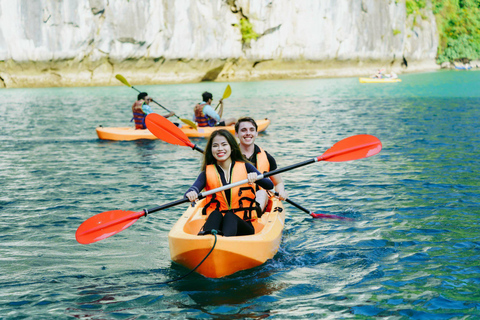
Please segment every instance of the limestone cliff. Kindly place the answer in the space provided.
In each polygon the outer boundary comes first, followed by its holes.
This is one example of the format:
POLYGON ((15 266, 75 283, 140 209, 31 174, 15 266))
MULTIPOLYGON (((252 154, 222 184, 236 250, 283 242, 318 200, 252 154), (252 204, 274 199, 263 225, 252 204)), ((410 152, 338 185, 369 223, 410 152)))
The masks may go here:
POLYGON ((389 67, 397 72, 433 68, 438 43, 435 19, 428 5, 422 16, 406 16, 405 0, 251 0, 0 0, 0 84, 7 87, 119 85, 114 75, 119 72, 135 83, 172 83, 208 80, 224 81, 306 77, 366 75, 379 67, 389 67), (252 28, 254 35, 251 41, 242 36, 241 21, 252 28))

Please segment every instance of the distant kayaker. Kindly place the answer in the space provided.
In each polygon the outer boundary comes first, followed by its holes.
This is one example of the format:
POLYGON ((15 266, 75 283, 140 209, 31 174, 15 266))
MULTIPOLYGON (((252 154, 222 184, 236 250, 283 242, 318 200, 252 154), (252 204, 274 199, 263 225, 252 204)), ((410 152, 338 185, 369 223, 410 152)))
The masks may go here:
POLYGON ((205 92, 202 94, 203 102, 197 104, 194 108, 194 120, 199 127, 203 127, 226 126, 232 125, 236 122, 236 118, 230 118, 226 119, 222 118, 223 112, 223 99, 219 100, 220 105, 220 109, 218 115, 215 110, 211 105, 213 97, 210 92, 205 92))
POLYGON ((256 193, 254 183, 265 189, 270 189, 274 187, 271 179, 265 178, 255 182, 259 172, 252 164, 248 163, 242 154, 234 136, 226 130, 221 129, 212 133, 209 139, 205 150, 202 171, 194 183, 184 195, 192 202, 198 200, 198 193, 204 189, 208 191, 231 183, 248 179, 249 183, 207 196, 206 203, 202 213, 207 215, 207 219, 199 235, 208 234, 214 229, 226 236, 237 236, 254 234, 255 232, 252 222, 266 208, 256 201, 256 193))
MULTIPOLYGON (((258 127, 255 120, 249 117, 245 117, 239 119, 235 125, 235 134, 239 141, 239 146, 242 153, 248 161, 250 161, 257 169, 261 173, 269 172, 277 169, 277 165, 275 159, 267 152, 255 144, 255 141, 258 135, 258 127)), ((275 186, 275 190, 279 195, 279 199, 285 200, 287 197, 283 180, 280 174, 277 174, 270 177, 275 186)), ((268 201, 268 196, 266 190, 257 190, 257 200, 264 209, 268 201)))
MULTIPOLYGON (((149 104, 153 99, 145 92, 140 92, 137 97, 137 100, 132 106, 133 117, 131 121, 135 121, 135 129, 147 129, 145 122, 145 119, 147 115, 153 112, 149 104)), ((165 119, 175 115, 175 112, 171 112, 167 115, 164 115, 165 119)))

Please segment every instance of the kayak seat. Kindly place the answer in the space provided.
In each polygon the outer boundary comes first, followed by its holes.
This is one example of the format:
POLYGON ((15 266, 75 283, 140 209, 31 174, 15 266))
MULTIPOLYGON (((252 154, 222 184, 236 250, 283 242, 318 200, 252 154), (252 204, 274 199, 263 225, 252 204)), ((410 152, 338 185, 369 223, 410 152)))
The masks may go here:
POLYGON ((254 221, 252 223, 255 229, 255 234, 261 232, 265 225, 268 221, 269 217, 269 213, 271 212, 273 204, 272 198, 269 198, 265 211, 261 218, 254 221))
POLYGON ((204 217, 200 217, 200 218, 193 219, 186 223, 184 227, 184 232, 189 233, 187 234, 197 235, 205 223, 206 219, 204 217))

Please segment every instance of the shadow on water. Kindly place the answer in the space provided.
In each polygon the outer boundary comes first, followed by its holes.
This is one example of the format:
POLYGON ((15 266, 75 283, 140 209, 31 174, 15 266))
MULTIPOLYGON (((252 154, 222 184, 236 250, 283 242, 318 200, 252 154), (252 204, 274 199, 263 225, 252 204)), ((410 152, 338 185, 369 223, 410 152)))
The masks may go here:
POLYGON ((238 319, 251 318, 258 319, 270 317, 270 310, 266 307, 268 303, 277 300, 271 295, 285 288, 286 284, 277 284, 274 278, 276 272, 270 266, 264 265, 226 277, 218 279, 209 279, 195 273, 177 282, 167 284, 163 282, 181 277, 190 271, 186 268, 172 262, 168 268, 145 271, 133 271, 120 275, 113 275, 109 278, 104 277, 93 279, 82 277, 82 282, 87 284, 76 287, 77 296, 74 300, 75 307, 69 307, 64 311, 75 318, 108 318, 113 315, 128 315, 130 311, 140 306, 157 311, 174 308, 181 310, 196 310, 189 312, 204 316, 209 315, 219 319, 238 319), (266 304, 254 305, 248 303, 254 300, 261 302, 266 302, 266 304), (119 283, 118 278, 126 279, 119 283))
MULTIPOLYGON (((263 297, 268 296, 277 291, 283 289, 284 285, 275 284, 273 277, 275 275, 275 271, 268 268, 264 265, 252 269, 236 273, 226 277, 218 279, 209 279, 197 274, 194 274, 185 279, 171 284, 172 289, 185 293, 196 302, 198 306, 204 306, 233 305, 244 304, 259 297, 263 297)), ((184 274, 189 270, 172 262, 172 270, 174 270, 179 274, 184 274)))

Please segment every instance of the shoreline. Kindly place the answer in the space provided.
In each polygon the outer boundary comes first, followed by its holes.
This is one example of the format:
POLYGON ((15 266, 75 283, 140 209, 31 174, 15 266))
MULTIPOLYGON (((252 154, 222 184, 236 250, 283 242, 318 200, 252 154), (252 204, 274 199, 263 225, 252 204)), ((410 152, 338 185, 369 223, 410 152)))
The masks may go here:
POLYGON ((408 66, 399 61, 304 61, 300 60, 292 61, 273 60, 257 61, 250 61, 243 59, 210 60, 204 61, 192 60, 188 61, 182 60, 141 59, 116 62, 109 61, 83 62, 68 61, 46 62, 33 62, 17 63, 10 61, 0 63, 0 88, 33 88, 66 87, 113 86, 123 85, 114 77, 120 73, 136 85, 149 85, 195 83, 204 81, 227 82, 274 80, 352 77, 367 77, 373 74, 380 68, 385 68, 387 73, 394 72, 400 75, 408 73, 419 73, 440 70, 441 66, 436 64, 434 60, 414 61, 408 62, 408 66))

